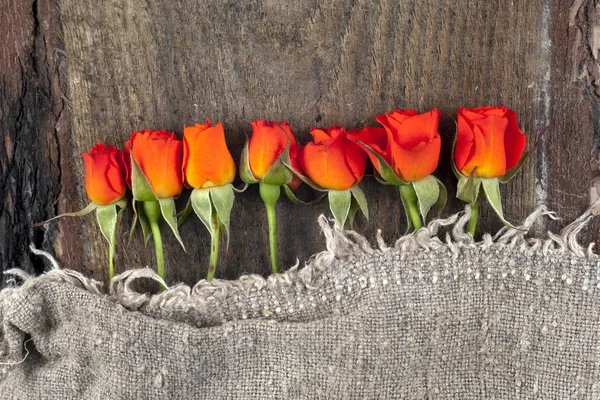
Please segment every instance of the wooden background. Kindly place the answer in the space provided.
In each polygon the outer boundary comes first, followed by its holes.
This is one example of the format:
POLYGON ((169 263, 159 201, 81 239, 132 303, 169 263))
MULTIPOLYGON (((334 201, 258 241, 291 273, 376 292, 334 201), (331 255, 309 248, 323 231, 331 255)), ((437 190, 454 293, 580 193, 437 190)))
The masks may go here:
MULTIPOLYGON (((456 184, 449 167, 454 124, 450 116, 460 106, 505 105, 517 111, 519 123, 532 142, 540 128, 553 125, 545 141, 515 180, 502 188, 507 219, 516 223, 544 201, 564 219, 555 223, 540 223, 536 230, 559 229, 588 208, 591 187, 598 174, 600 127, 598 50, 600 46, 600 7, 590 0, 399 0, 268 0, 182 1, 4 0, 0 3, 0 173, 0 268, 21 267, 33 273, 44 270, 44 261, 26 251, 29 243, 55 254, 62 265, 104 279, 107 248, 93 217, 62 220, 45 228, 31 229, 29 224, 87 205, 81 154, 98 141, 120 145, 136 130, 165 128, 181 135, 183 124, 223 120, 228 143, 237 162, 251 119, 287 120, 301 143, 307 142, 311 126, 374 124, 376 115, 397 108, 414 108, 422 112, 436 106, 446 114, 442 122, 443 155, 436 175, 444 180, 453 198, 456 184)), ((244 272, 269 273, 266 219, 256 187, 238 197, 234 208, 229 263, 218 270, 218 277, 235 278, 244 272)), ((278 206, 281 265, 287 267, 325 248, 316 223, 317 215, 328 212, 326 202, 310 207, 295 206, 283 198, 278 206)), ((168 280, 193 283, 205 275, 209 247, 207 231, 193 218, 180 229, 189 252, 185 255, 164 227, 168 280)), ((358 226, 372 240, 378 227, 389 242, 404 232, 404 219, 396 190, 366 180, 363 185, 370 203, 371 221, 358 226)), ((154 265, 152 246, 145 250, 139 235, 130 248, 124 249, 131 213, 127 213, 121 226, 116 270, 154 265)), ((486 207, 479 227, 492 232, 501 226, 486 207)), ((600 224, 596 221, 582 234, 583 241, 598 241, 600 224)), ((445 214, 459 211, 464 205, 452 198, 445 214)))

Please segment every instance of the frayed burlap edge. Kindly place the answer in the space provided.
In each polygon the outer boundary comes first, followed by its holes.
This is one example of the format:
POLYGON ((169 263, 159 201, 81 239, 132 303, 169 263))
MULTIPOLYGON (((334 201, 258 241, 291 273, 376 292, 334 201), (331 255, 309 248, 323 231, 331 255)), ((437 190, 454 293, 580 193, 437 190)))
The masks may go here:
MULTIPOLYGON (((7 270, 5 274, 20 278, 25 286, 40 279, 64 282, 98 295, 107 295, 110 300, 130 310, 143 310, 147 312, 156 309, 162 310, 179 309, 184 305, 205 306, 214 301, 220 301, 227 297, 240 294, 247 295, 265 290, 291 289, 299 293, 319 289, 324 272, 332 268, 344 268, 335 260, 345 260, 395 251, 403 258, 417 252, 442 251, 455 258, 464 249, 476 249, 481 251, 499 249, 514 251, 526 255, 541 253, 545 256, 569 256, 597 262, 600 258, 594 251, 592 242, 585 248, 578 243, 577 235, 593 217, 591 208, 557 234, 547 231, 547 238, 526 238, 527 233, 537 220, 546 217, 557 219, 556 214, 548 210, 546 206, 540 206, 516 229, 504 227, 496 235, 484 234, 482 240, 477 242, 465 230, 471 214, 470 207, 466 206, 465 211, 443 219, 437 219, 415 232, 403 236, 391 246, 387 245, 378 230, 377 247, 373 247, 364 237, 353 231, 343 231, 336 225, 332 225, 324 216, 320 216, 318 221, 326 240, 326 250, 311 257, 303 268, 299 268, 299 263, 283 273, 265 278, 255 274, 245 275, 234 281, 216 279, 210 282, 202 280, 192 287, 184 284, 176 284, 157 294, 139 293, 134 290, 132 283, 138 279, 145 278, 164 283, 153 270, 147 268, 130 270, 112 278, 107 291, 102 282, 91 279, 76 271, 61 268, 49 253, 32 248, 33 253, 45 256, 51 261, 52 269, 36 279, 19 269, 7 270), (446 227, 451 228, 442 241, 438 234, 440 229, 446 227)), ((14 285, 0 292, 0 303, 12 290, 20 290, 14 285)))

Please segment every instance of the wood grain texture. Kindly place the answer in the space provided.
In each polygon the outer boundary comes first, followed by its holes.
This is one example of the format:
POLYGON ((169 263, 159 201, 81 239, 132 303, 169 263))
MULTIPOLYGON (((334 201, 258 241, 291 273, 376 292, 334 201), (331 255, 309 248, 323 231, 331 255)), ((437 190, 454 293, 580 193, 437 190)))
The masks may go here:
MULTIPOLYGON (((28 1, 24 0, 7 0, 0 3, 0 130, 2 134, 0 150, 0 191, 3 197, 0 203, 0 265, 2 270, 19 267, 29 272, 41 272, 44 268, 43 261, 29 254, 29 243, 52 252, 59 247, 63 239, 62 232, 66 227, 72 234, 77 231, 76 226, 66 221, 50 229, 30 229, 29 224, 51 217, 57 213, 58 205, 73 199, 66 194, 59 195, 61 188, 66 189, 79 178, 70 176, 72 158, 62 157, 69 131, 63 94, 66 90, 65 72, 66 66, 60 38, 60 13, 53 0, 28 1)), ((81 244, 71 243, 71 252, 81 244)), ((0 279, 0 287, 4 279, 3 275, 0 279)))
MULTIPOLYGON (((86 206, 80 155, 98 141, 121 145, 134 130, 163 128, 181 134, 183 125, 210 120, 224 122, 228 144, 237 161, 252 119, 288 120, 301 144, 309 140, 309 129, 314 126, 375 124, 375 115, 398 108, 414 108, 421 112, 437 106, 446 114, 440 127, 444 142, 438 175, 454 198, 456 182, 450 171, 450 152, 455 126, 451 116, 458 107, 503 104, 517 111, 521 127, 532 140, 540 129, 551 123, 555 126, 537 160, 531 159, 515 180, 502 188, 506 217, 511 221, 519 221, 535 208, 536 202, 547 201, 569 221, 586 208, 592 170, 573 179, 567 172, 580 172, 590 165, 597 114, 594 63, 583 50, 594 40, 592 1, 565 2, 546 0, 503 1, 499 0, 424 0, 402 1, 378 0, 300 0, 292 2, 273 0, 202 2, 194 0, 171 2, 152 0, 133 2, 81 0, 62 0, 60 10, 68 67, 71 130, 57 133, 61 160, 60 190, 60 199, 75 199, 78 207, 86 206), (587 85, 571 79, 582 61, 590 71, 587 85), (574 26, 570 13, 576 9, 574 26)), ((244 272, 269 273, 266 219, 256 187, 237 197, 232 217, 232 238, 228 264, 218 270, 218 277, 235 278, 244 272)), ((281 261, 284 267, 306 259, 324 247, 316 222, 318 214, 328 213, 327 203, 302 208, 282 199, 278 205, 281 261)), ((105 278, 106 246, 92 217, 80 220, 78 229, 62 229, 54 247, 58 258, 65 265, 105 278)), ((208 236, 200 222, 192 219, 180 229, 189 252, 185 255, 164 227, 168 280, 192 283, 205 276, 209 247, 208 236)), ((372 240, 378 228, 388 242, 399 237, 406 228, 396 189, 381 186, 368 179, 362 185, 370 202, 371 221, 361 223, 362 233, 372 240)), ((132 215, 124 215, 116 264, 118 270, 154 264, 152 248, 144 249, 140 237, 125 251, 126 230, 132 215)), ((501 225, 488 208, 483 207, 480 230, 495 231, 501 225)), ((56 212, 73 211, 75 202, 62 200, 56 212)), ((444 214, 461 210, 464 205, 453 199, 444 214)), ((177 202, 181 209, 187 200, 185 195, 177 202)))
MULTIPOLYGON (((550 86, 552 131, 545 145, 547 156, 548 169, 547 202, 550 208, 557 211, 564 220, 550 224, 550 228, 556 230, 578 216, 590 201, 590 189, 594 184, 594 179, 600 175, 598 152, 600 144, 600 102, 598 52, 600 45, 600 7, 593 1, 576 0, 572 2, 556 1, 552 10, 552 27, 550 32, 553 49, 552 54, 550 86)), ((600 222, 597 218, 586 228, 585 235, 587 241, 599 242, 600 238, 600 222)))

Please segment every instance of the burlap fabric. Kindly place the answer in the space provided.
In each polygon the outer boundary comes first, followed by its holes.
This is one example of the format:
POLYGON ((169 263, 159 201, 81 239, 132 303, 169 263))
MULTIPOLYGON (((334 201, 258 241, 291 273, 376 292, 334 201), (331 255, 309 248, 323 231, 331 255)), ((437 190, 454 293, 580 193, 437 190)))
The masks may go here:
MULTIPOLYGON (((0 295, 0 360, 4 371, 0 375, 0 399, 424 399, 583 399, 600 398, 600 258, 577 243, 576 235, 587 219, 587 214, 561 232, 544 239, 526 239, 523 232, 510 230, 476 243, 463 231, 467 215, 440 220, 388 247, 380 240, 376 250, 358 235, 333 229, 322 219, 328 250, 313 257, 307 265, 267 279, 251 275, 236 281, 201 282, 193 288, 181 285, 154 296, 133 292, 131 280, 152 274, 150 270, 134 270, 115 279, 105 295, 100 284, 69 270, 54 270, 41 277, 29 279, 20 287, 3 290, 0 295), (445 235, 440 230, 453 230, 445 235)), ((526 227, 546 212, 541 208, 525 222, 526 227)))

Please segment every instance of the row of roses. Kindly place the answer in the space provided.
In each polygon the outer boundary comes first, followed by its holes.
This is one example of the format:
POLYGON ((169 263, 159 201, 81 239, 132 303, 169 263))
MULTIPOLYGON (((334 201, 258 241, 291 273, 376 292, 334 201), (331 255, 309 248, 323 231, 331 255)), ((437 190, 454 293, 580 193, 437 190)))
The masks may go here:
MULTIPOLYGON (((277 248, 275 206, 282 188, 292 201, 299 202, 293 191, 303 182, 315 189, 327 193, 331 211, 336 221, 343 227, 348 219, 351 224, 359 208, 368 219, 367 198, 357 185, 363 179, 368 157, 374 167, 374 175, 380 183, 398 186, 410 228, 421 228, 429 211, 435 204, 440 213, 446 201, 446 190, 440 181, 432 175, 438 164, 442 140, 438 131, 440 110, 435 109, 422 114, 409 110, 398 110, 376 116, 382 127, 355 128, 348 131, 341 127, 311 128, 312 141, 303 147, 298 144, 288 123, 262 120, 251 122, 252 134, 242 152, 239 169, 241 179, 247 184, 259 183, 260 194, 266 205, 270 237, 271 264, 274 274, 279 271, 277 248)), ((113 263, 116 225, 119 213, 125 208, 127 188, 132 189, 135 220, 132 227, 132 235, 138 219, 142 225, 146 243, 153 234, 156 249, 158 273, 164 279, 164 261, 158 221, 162 216, 182 245, 177 226, 194 211, 211 234, 211 253, 207 279, 211 280, 217 267, 220 236, 229 238, 230 213, 234 202, 236 166, 226 144, 222 123, 214 125, 208 122, 184 128, 182 142, 171 132, 146 130, 132 134, 122 150, 99 143, 83 156, 86 173, 86 191, 92 203, 82 211, 67 215, 84 215, 96 209, 100 227, 109 244, 109 277, 114 275, 113 263), (177 220, 173 198, 181 193, 184 187, 193 188, 188 205, 177 220)), ((470 203, 474 211, 468 229, 473 235, 476 225, 479 199, 483 193, 504 223, 498 184, 511 178, 523 164, 526 138, 518 126, 515 112, 502 106, 458 109, 456 139, 454 147, 453 169, 459 179, 457 197, 470 203)))

